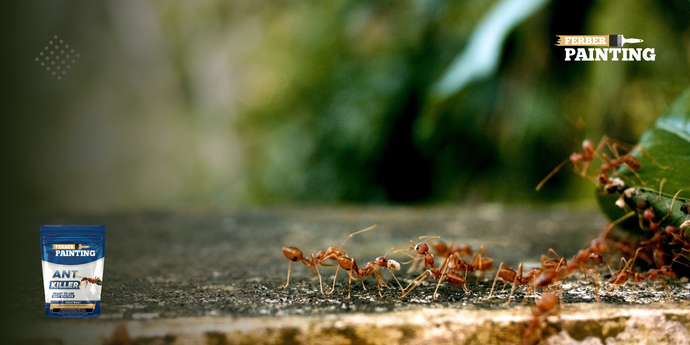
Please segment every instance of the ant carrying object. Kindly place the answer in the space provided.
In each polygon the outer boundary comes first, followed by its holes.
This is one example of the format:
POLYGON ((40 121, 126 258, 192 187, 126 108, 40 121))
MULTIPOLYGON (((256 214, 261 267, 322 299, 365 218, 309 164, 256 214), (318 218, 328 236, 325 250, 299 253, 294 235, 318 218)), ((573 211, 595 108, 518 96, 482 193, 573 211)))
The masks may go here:
MULTIPOLYGON (((295 247, 283 247, 282 250, 284 255, 290 260, 289 265, 286 284, 279 288, 287 288, 290 280, 291 266, 293 262, 301 261, 306 267, 311 269, 315 268, 319 278, 321 290, 321 294, 325 294, 323 288, 322 278, 318 269, 318 265, 331 267, 336 265, 324 264, 325 261, 330 260, 338 260, 339 257, 347 257, 347 252, 342 248, 350 238, 360 233, 374 229, 376 225, 370 227, 350 234, 342 244, 337 248, 329 247, 325 252, 319 251, 315 257, 312 252, 310 254, 310 258, 305 257, 302 251, 295 247)), ((337 270, 336 272, 336 278, 337 276, 337 270)))
POLYGON ((102 280, 98 277, 97 276, 93 278, 82 277, 80 284, 83 283, 84 283, 84 288, 86 288, 87 287, 89 283, 100 286, 102 286, 102 280))

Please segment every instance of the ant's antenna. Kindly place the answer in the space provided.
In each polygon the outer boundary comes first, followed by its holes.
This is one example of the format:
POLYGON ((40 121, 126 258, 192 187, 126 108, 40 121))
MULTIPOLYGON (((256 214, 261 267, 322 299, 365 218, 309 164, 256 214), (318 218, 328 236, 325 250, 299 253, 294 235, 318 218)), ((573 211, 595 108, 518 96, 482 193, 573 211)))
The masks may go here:
POLYGON ((600 237, 600 238, 604 239, 610 230, 614 228, 619 224, 635 214, 635 211, 630 212, 611 223, 605 228, 600 237))
POLYGON ((424 239, 421 243, 428 242, 426 241, 436 240, 441 238, 441 236, 420 236, 419 239, 424 239))
POLYGON ((339 248, 339 249, 343 247, 349 239, 358 234, 364 232, 374 229, 377 225, 376 224, 370 227, 356 232, 349 235, 339 248))
POLYGON ((570 159, 568 158, 563 161, 553 170, 540 182, 536 188, 536 191, 539 191, 546 182, 563 168, 563 167, 570 159))

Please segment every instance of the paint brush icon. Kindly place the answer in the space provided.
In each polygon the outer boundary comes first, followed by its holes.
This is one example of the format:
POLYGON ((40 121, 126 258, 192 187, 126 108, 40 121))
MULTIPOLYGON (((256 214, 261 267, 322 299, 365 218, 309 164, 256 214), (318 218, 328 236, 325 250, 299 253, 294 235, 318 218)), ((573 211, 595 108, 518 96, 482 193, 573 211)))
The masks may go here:
POLYGON ((612 47, 622 47, 626 43, 640 43, 644 41, 642 39, 630 38, 626 38, 625 39, 623 35, 609 35, 609 46, 612 47))

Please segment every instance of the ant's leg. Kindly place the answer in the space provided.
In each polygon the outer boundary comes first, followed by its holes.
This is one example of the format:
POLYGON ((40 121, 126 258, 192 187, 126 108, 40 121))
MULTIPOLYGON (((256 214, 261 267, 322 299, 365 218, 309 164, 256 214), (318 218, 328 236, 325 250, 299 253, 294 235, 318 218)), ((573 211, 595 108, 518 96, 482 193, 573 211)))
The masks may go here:
POLYGON ((442 274, 440 278, 436 288, 434 292, 433 297, 434 299, 438 299, 437 295, 437 291, 440 286, 441 283, 445 277, 447 269, 448 269, 448 264, 452 258, 453 257, 452 253, 445 261, 441 267, 441 270, 442 274))
POLYGON ((557 254, 555 250, 551 248, 549 248, 547 252, 547 256, 552 253, 556 256, 557 259, 561 259, 561 256, 557 254))
POLYGON ((428 274, 428 271, 424 271, 422 274, 421 276, 420 274, 421 279, 419 279, 419 277, 414 281, 415 285, 410 288, 403 293, 404 294, 400 296, 401 299, 405 297, 407 295, 415 288, 419 285, 427 278, 431 275, 428 274))
MULTIPOLYGON (((378 271, 375 270, 374 272, 376 280, 377 288, 378 288, 378 292, 381 298, 383 298, 383 296, 381 290, 381 286, 380 281, 383 281, 383 279, 379 277, 379 275, 378 271)), ((385 282, 384 283, 385 285, 385 282)))
POLYGON ((336 281, 340 266, 338 266, 335 273, 333 283, 332 290, 328 293, 326 294, 330 294, 334 292, 336 281))
POLYGON ((287 288, 289 284, 290 276, 292 261, 289 261, 289 267, 287 275, 287 280, 286 284, 280 287, 281 288, 287 288))
POLYGON ((348 295, 346 299, 350 299, 351 295, 351 283, 352 277, 351 272, 348 271, 349 278, 348 289, 348 295))
POLYGON ((513 282, 510 294, 508 299, 506 303, 509 304, 512 298, 514 291, 516 287, 516 284, 518 280, 518 278, 522 278, 523 268, 523 263, 520 263, 518 270, 518 272, 513 282))
MULTIPOLYGON (((491 299, 496 283, 499 277, 500 270, 502 267, 503 266, 508 266, 503 262, 501 262, 498 268, 497 273, 493 282, 491 290, 489 296, 485 299, 487 300, 491 299)), ((505 283, 504 286, 505 288, 505 283)))
POLYGON ((399 281, 393 272, 393 270, 389 270, 389 271, 394 278, 398 284, 401 290, 401 292, 404 292, 404 290, 401 285, 399 281))
POLYGON ((665 291, 668 299, 671 301, 673 300, 672 296, 671 296, 666 283, 665 284, 665 280, 662 276, 661 279, 661 281, 663 285, 665 291))
POLYGON ((415 284, 418 280, 423 279, 421 280, 426 279, 425 276, 427 275, 427 271, 425 271, 416 278, 411 282, 408 285, 404 290, 407 290, 411 285, 415 284))
POLYGON ((363 288, 363 290, 366 291, 366 289, 363 279, 365 278, 363 277, 360 278, 363 288))
POLYGON ((377 267, 374 272, 375 275, 377 279, 377 283, 379 280, 383 286, 389 289, 390 289, 390 285, 389 287, 383 278, 381 272, 380 272, 377 267))
MULTIPOLYGON (((322 278, 319 271, 318 266, 318 264, 314 264, 314 266, 318 275, 320 284, 320 288, 322 295, 325 295, 323 288, 322 278)), ((315 262, 314 259, 313 253, 310 253, 311 258, 313 263, 315 262)))
POLYGON ((624 164, 629 168, 630 172, 634 174, 637 179, 639 180, 642 185, 647 185, 647 182, 643 181, 637 172, 626 162, 624 164))
POLYGON ((643 146, 638 144, 636 147, 639 147, 652 162, 660 168, 664 170, 667 170, 671 167, 669 166, 664 166, 658 163, 649 153, 643 146))

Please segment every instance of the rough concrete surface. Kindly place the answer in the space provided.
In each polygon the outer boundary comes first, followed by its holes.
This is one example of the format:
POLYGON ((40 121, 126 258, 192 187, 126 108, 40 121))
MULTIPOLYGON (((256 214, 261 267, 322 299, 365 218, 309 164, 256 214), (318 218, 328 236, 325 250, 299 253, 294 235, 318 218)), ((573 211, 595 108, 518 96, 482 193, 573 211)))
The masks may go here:
MULTIPOLYGON (((435 282, 429 279, 402 300, 397 290, 384 288, 380 298, 373 275, 365 279, 366 292, 359 281, 353 281, 351 299, 347 299, 347 275, 340 271, 335 293, 322 295, 316 277, 301 264, 293 264, 290 287, 281 290, 289 264, 280 247, 297 246, 307 253, 339 246, 350 233, 377 223, 376 229, 353 237, 344 248, 362 266, 393 247, 406 248, 420 236, 435 235, 477 248, 484 244, 497 265, 502 261, 515 268, 520 261, 528 268, 539 265, 539 256, 551 248, 568 258, 598 235, 607 222, 596 209, 561 206, 535 208, 489 204, 469 207, 427 207, 423 208, 369 207, 315 208, 230 211, 189 210, 169 213, 125 214, 83 217, 20 215, 15 243, 35 243, 36 255, 25 254, 26 262, 12 283, 11 295, 19 297, 9 301, 11 313, 9 338, 15 342, 45 344, 80 344, 95 343, 128 344, 160 343, 247 344, 257 343, 280 344, 417 344, 472 343, 629 344, 688 344, 690 285, 686 278, 668 280, 669 298, 660 282, 638 284, 633 291, 630 283, 617 289, 603 282, 598 301, 594 282, 576 274, 553 289, 561 295, 561 305, 547 315, 533 317, 535 295, 518 286, 512 303, 506 304, 509 288, 486 301, 496 270, 479 277, 469 274, 467 295, 460 287, 441 284, 438 301, 432 298, 435 282), (106 260, 102 298, 102 316, 85 319, 55 319, 44 316, 38 240, 39 224, 103 224, 107 226, 106 260)), ((321 267, 325 289, 330 290, 335 267, 321 267)), ((405 286, 418 274, 405 274, 406 266, 395 274, 405 286)), ((388 271, 381 273, 392 288, 396 284, 388 271)), ((387 256, 402 262, 408 258, 396 252, 387 256)))

